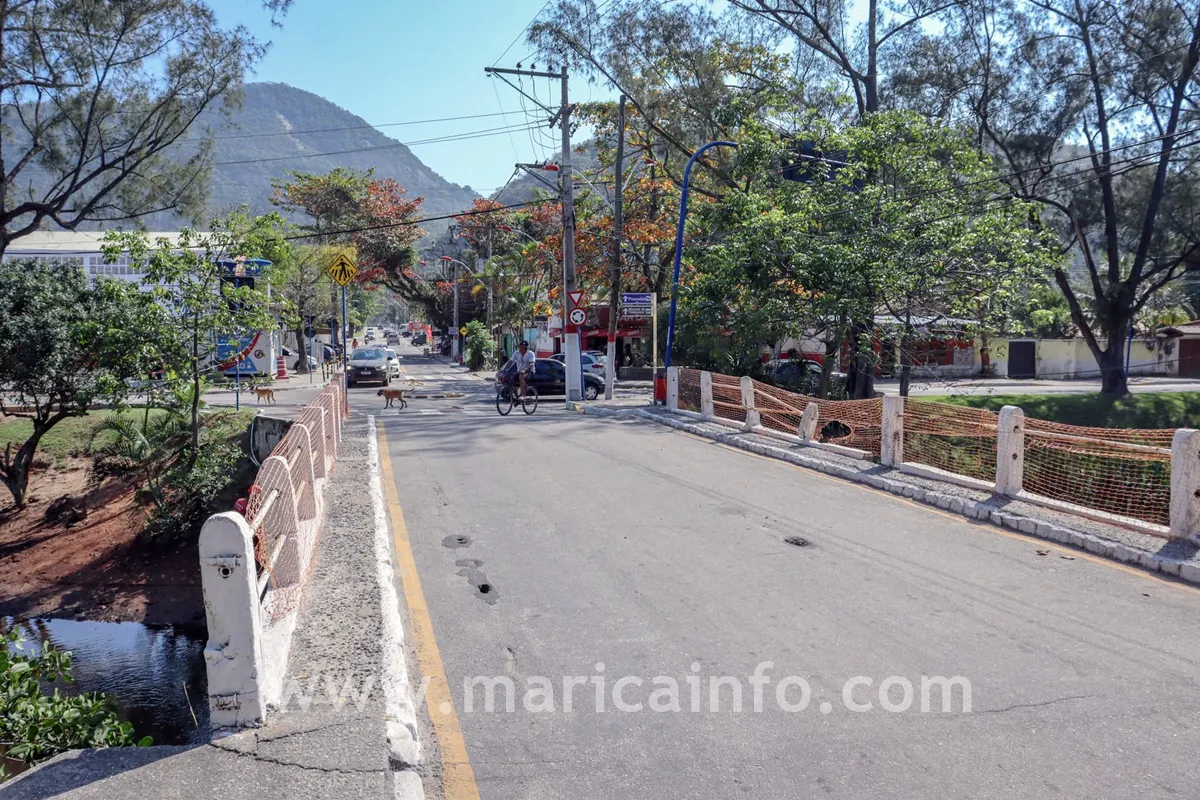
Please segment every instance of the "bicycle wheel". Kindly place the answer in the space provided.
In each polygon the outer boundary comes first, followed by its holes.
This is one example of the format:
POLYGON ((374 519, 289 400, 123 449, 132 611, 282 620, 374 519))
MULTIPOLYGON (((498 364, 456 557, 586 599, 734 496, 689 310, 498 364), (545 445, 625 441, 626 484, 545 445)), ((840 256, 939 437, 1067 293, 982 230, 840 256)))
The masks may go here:
POLYGON ((525 414, 529 415, 533 414, 537 407, 538 403, 538 394, 536 389, 532 386, 528 386, 524 397, 522 397, 522 408, 525 414))
POLYGON ((502 416, 507 416, 512 410, 514 403, 514 399, 511 390, 507 387, 502 387, 497 391, 496 404, 498 413, 502 416))

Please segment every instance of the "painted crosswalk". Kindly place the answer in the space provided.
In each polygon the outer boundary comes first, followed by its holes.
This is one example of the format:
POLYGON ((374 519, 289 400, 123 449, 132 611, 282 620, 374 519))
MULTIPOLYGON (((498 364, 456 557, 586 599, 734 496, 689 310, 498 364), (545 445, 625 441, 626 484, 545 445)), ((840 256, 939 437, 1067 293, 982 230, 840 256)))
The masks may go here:
POLYGON ((470 416, 486 416, 489 412, 480 409, 468 408, 434 409, 425 408, 415 409, 411 408, 407 409, 388 408, 375 412, 380 416, 439 416, 459 414, 470 416))

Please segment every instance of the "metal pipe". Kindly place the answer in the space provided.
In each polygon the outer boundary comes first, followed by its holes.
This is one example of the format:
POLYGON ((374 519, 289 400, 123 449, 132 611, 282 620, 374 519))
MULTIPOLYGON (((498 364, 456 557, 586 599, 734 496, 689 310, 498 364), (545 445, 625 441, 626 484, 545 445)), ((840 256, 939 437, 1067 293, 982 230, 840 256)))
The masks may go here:
POLYGON ((702 146, 690 158, 685 168, 681 193, 680 210, 675 249, 673 276, 664 367, 670 368, 672 361, 676 313, 684 229, 689 191, 691 169, 699 157, 710 148, 722 146, 736 148, 737 143, 726 141, 713 141, 702 146))

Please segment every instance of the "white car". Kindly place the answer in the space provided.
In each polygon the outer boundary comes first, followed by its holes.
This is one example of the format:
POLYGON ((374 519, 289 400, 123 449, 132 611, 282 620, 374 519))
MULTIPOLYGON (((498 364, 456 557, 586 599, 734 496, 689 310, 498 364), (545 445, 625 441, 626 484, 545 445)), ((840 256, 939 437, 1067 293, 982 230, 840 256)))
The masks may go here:
MULTIPOLYGON (((580 354, 581 366, 583 372, 597 375, 602 377, 605 375, 607 358, 604 356, 594 355, 586 352, 580 354)), ((566 356, 562 353, 558 353, 551 356, 550 358, 565 365, 566 356)))
POLYGON ((393 349, 389 348, 386 350, 387 356, 387 362, 390 376, 393 378, 399 379, 401 374, 400 366, 396 351, 393 349))

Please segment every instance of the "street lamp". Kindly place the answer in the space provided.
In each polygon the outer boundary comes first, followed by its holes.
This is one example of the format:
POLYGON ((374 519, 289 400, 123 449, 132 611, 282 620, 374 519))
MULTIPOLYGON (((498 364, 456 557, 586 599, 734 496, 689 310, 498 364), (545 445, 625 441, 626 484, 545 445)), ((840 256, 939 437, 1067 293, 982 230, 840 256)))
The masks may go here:
POLYGON ((679 280, 684 229, 689 191, 690 173, 693 165, 704 152, 715 147, 737 147, 737 143, 726 141, 713 141, 704 145, 693 154, 686 165, 682 184, 680 210, 675 247, 673 277, 665 358, 664 365, 669 368, 671 366, 679 280))

